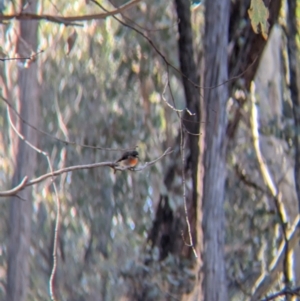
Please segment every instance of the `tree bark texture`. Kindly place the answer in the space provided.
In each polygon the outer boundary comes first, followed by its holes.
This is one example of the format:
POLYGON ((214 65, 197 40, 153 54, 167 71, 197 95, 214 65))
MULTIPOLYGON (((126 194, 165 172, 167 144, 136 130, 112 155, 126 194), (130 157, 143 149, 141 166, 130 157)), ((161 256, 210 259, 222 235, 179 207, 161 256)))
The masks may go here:
POLYGON ((205 140, 204 163, 203 208, 203 222, 202 222, 204 242, 203 261, 203 279, 204 301, 224 301, 228 300, 225 272, 224 245, 225 223, 224 210, 223 206, 224 198, 224 187, 226 175, 226 126, 227 122, 226 113, 226 105, 228 97, 228 88, 226 84, 218 87, 214 87, 228 80, 228 56, 227 52, 228 42, 228 35, 230 4, 230 0, 215 0, 206 3, 204 50, 205 51, 204 58, 205 67, 204 76, 204 97, 207 118, 205 140))
MULTIPOLYGON (((7 301, 25 301, 30 280, 29 262, 30 258, 30 241, 31 225, 32 203, 32 188, 28 187, 18 194, 22 199, 13 196, 10 201, 10 228, 8 252, 7 291, 7 301)), ((37 74, 37 66, 36 62, 32 62, 28 68, 19 67, 18 72, 18 98, 20 111, 19 112, 23 119, 37 127, 38 115, 38 104, 37 93, 38 89, 37 74)), ((20 182, 26 174, 30 178, 33 176, 36 165, 36 152, 32 149, 20 139, 16 148, 15 169, 12 181, 13 187, 20 183, 20 182)), ((22 57, 26 57, 30 56, 31 52, 36 50, 37 46, 37 22, 33 21, 21 21, 18 42, 18 54, 22 57)), ((32 145, 37 145, 37 132, 20 121, 19 131, 32 145)), ((37 1, 33 0, 27 6, 26 12, 35 12, 37 1)))
POLYGON ((290 87, 289 85, 291 98, 293 105, 293 110, 295 130, 294 142, 295 152, 295 159, 294 174, 296 190, 298 201, 299 211, 300 209, 300 106, 299 89, 297 81, 298 71, 297 69, 299 65, 298 58, 297 35, 297 23, 296 10, 297 4, 296 0, 288 0, 288 7, 287 30, 287 44, 289 65, 290 87))

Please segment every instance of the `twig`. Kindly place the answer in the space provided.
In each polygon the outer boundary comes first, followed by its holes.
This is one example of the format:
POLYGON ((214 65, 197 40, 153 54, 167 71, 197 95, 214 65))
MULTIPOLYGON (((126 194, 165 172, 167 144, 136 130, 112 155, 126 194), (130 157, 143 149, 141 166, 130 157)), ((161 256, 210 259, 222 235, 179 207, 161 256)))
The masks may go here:
POLYGON ((50 160, 49 156, 47 153, 47 158, 48 162, 52 175, 52 182, 54 190, 55 197, 56 203, 56 214, 54 230, 54 237, 52 255, 53 259, 53 263, 51 273, 49 280, 49 285, 50 297, 52 301, 55 301, 54 289, 54 279, 57 268, 57 251, 58 235, 60 216, 60 200, 59 200, 57 187, 55 181, 54 182, 53 169, 50 160))
MULTIPOLYGON (((170 104, 165 97, 166 91, 166 89, 168 86, 170 90, 169 72, 168 75, 167 81, 163 90, 162 95, 161 93, 162 97, 162 98, 166 104, 168 106, 174 111, 178 113, 181 113, 185 111, 190 115, 192 116, 196 114, 194 113, 192 113, 188 108, 182 109, 177 109, 175 106, 175 105, 170 104)), ((179 118, 181 118, 180 115, 179 118)), ((173 100, 173 97, 172 98, 173 100)), ((174 104, 174 101, 173 102, 174 104)))
POLYGON ((268 301, 273 300, 281 296, 291 295, 292 296, 299 296, 300 287, 297 287, 293 289, 286 288, 276 293, 266 297, 265 298, 260 300, 261 301, 268 301))
POLYGON ((175 100, 170 83, 169 72, 169 66, 168 65, 166 66, 167 70, 167 81, 162 94, 162 98, 168 107, 170 107, 177 115, 180 121, 181 127, 183 127, 185 132, 189 134, 189 135, 198 136, 202 134, 200 133, 193 133, 188 130, 182 121, 183 120, 190 122, 198 122, 199 124, 199 121, 194 121, 188 120, 182 117, 180 113, 182 113, 186 111, 190 116, 196 116, 196 113, 191 112, 186 106, 186 108, 181 110, 176 108, 175 100), (165 97, 166 89, 168 87, 173 104, 173 105, 169 103, 165 97))
POLYGON ((147 162, 143 165, 138 167, 136 167, 132 169, 129 167, 121 167, 116 165, 118 164, 114 163, 113 163, 115 167, 113 167, 117 170, 126 170, 130 169, 134 171, 141 171, 146 168, 150 166, 155 164, 156 162, 160 160, 164 157, 172 153, 174 151, 170 148, 167 148, 163 154, 161 156, 154 160, 149 162, 147 162))
MULTIPOLYGON (((57 189, 56 185, 54 181, 53 170, 50 158, 48 154, 35 146, 26 139, 18 130, 15 126, 11 118, 10 111, 10 107, 11 106, 7 105, 7 111, 8 119, 9 123, 16 134, 22 140, 30 147, 35 151, 45 156, 47 160, 50 171, 50 176, 52 179, 52 183, 56 200, 56 204, 57 208, 55 223, 53 249, 53 264, 50 277, 49 282, 50 297, 52 301, 55 301, 55 298, 53 288, 54 278, 57 266, 57 257, 56 253, 57 247, 58 233, 60 214, 60 203, 57 189)), ((9 192, 12 193, 12 191, 19 191, 28 185, 27 178, 26 176, 19 185, 9 192), (18 190, 17 189, 18 186, 18 190)), ((9 195, 15 195, 15 193, 9 195)))
MULTIPOLYGON (((286 243, 285 239, 283 239, 279 247, 277 254, 271 262, 267 271, 262 272, 256 281, 251 290, 251 296, 250 300, 255 301, 259 300, 271 287, 281 269, 285 257, 286 243)), ((299 233, 300 219, 300 215, 298 214, 290 228, 287 231, 287 238, 289 242, 289 249, 293 249, 299 241, 298 235, 299 233)))
MULTIPOLYGON (((170 63, 166 57, 158 48, 150 38, 140 30, 124 22, 118 18, 114 15, 112 17, 116 20, 122 25, 131 29, 137 33, 145 39, 155 51, 162 59, 166 65, 167 66, 169 66, 193 85, 194 87, 202 89, 213 89, 223 85, 240 78, 243 75, 254 65, 258 58, 258 56, 255 57, 251 64, 248 65, 246 69, 239 74, 233 77, 232 77, 225 81, 214 86, 208 87, 203 87, 198 84, 194 82, 180 70, 170 63)), ((105 11, 108 12, 108 10, 103 7, 97 0, 90 0, 105 11)))
POLYGON ((180 148, 182 164, 182 176, 183 196, 183 200, 184 206, 185 218, 188 230, 189 244, 185 244, 188 246, 192 248, 195 258, 199 258, 198 257, 193 241, 193 238, 191 232, 191 228, 188 213, 187 207, 186 192, 186 187, 185 168, 185 155, 184 140, 183 125, 181 120, 180 135, 180 148))
MULTIPOLYGON (((0 58, 0 62, 1 61, 5 62, 3 61, 18 60, 31 60, 29 61, 35 60, 38 55, 44 52, 44 50, 41 50, 39 51, 35 53, 34 53, 27 57, 16 57, 0 58)), ((1 19, 1 14, 0 17, 1 19)))
POLYGON ((242 167, 240 167, 237 163, 234 167, 236 174, 240 180, 241 181, 246 185, 265 194, 266 194, 270 193, 264 188, 259 185, 250 179, 248 175, 244 173, 242 167))
POLYGON ((10 102, 10 101, 5 98, 1 95, 0 94, 0 98, 9 106, 22 122, 33 129, 39 133, 47 136, 57 141, 67 145, 71 145, 78 146, 84 148, 95 149, 99 150, 112 151, 126 151, 130 150, 135 149, 135 147, 127 148, 128 149, 116 148, 106 148, 97 146, 93 146, 84 144, 81 144, 74 142, 58 138, 50 134, 49 133, 39 129, 24 119, 22 117, 10 102))

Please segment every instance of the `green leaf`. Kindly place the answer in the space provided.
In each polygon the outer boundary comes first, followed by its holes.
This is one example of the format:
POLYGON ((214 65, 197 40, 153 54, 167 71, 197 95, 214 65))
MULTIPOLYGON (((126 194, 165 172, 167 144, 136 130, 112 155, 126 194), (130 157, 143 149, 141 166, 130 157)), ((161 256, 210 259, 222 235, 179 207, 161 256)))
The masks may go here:
POLYGON ((268 36, 268 30, 269 26, 268 22, 269 12, 266 6, 264 5, 263 0, 251 0, 251 3, 250 8, 248 11, 249 16, 251 20, 251 24, 253 29, 255 33, 257 33, 261 32, 262 35, 266 40, 268 36))

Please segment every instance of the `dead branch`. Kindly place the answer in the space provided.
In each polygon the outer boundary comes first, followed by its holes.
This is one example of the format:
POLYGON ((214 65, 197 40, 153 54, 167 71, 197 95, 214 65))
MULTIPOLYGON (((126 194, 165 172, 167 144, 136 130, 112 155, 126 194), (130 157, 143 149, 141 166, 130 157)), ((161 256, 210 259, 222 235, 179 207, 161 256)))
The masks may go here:
MULTIPOLYGON (((140 171, 150 166, 155 164, 156 162, 160 160, 167 155, 168 155, 174 151, 170 148, 167 148, 163 154, 161 156, 154 160, 149 162, 146 162, 144 165, 137 167, 134 168, 133 171, 140 171)), ((116 170, 126 170, 131 168, 126 167, 128 168, 119 167, 115 167, 116 170)))
POLYGON ((98 146, 94 146, 83 144, 77 143, 73 141, 70 141, 58 138, 54 136, 49 133, 42 130, 32 125, 31 123, 24 119, 22 117, 18 112, 16 108, 13 106, 9 100, 0 95, 0 99, 2 99, 10 108, 22 122, 39 133, 40 134, 47 136, 59 142, 64 144, 69 145, 77 146, 85 148, 101 150, 108 151, 123 151, 123 152, 135 149, 136 147, 137 146, 133 146, 129 148, 124 149, 120 148, 106 148, 98 146))

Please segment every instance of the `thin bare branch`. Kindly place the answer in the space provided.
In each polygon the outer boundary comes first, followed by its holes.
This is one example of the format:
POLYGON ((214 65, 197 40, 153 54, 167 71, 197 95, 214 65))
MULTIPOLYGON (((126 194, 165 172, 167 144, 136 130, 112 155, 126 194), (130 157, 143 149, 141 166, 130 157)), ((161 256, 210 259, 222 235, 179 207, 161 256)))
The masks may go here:
MULTIPOLYGON (((168 107, 170 107, 177 115, 180 120, 181 124, 181 125, 184 129, 184 131, 190 135, 197 136, 201 135, 201 133, 193 133, 189 131, 183 123, 182 120, 188 121, 186 119, 182 117, 180 113, 183 113, 185 110, 190 116, 194 116, 197 114, 192 112, 187 108, 181 110, 176 108, 175 99, 172 90, 170 82, 169 67, 168 65, 166 66, 167 70, 167 81, 162 94, 162 98, 168 107), (173 105, 169 103, 165 97, 166 89, 168 86, 169 91, 173 104, 173 105)), ((187 122, 196 122, 194 121, 190 121, 190 120, 187 122)))
POLYGON ((15 125, 13 123, 10 113, 10 108, 11 107, 7 106, 7 114, 9 123, 14 131, 21 140, 22 140, 33 149, 37 152, 43 154, 44 152, 39 149, 32 144, 27 140, 26 139, 17 129, 15 125))
MULTIPOLYGON (((256 281, 251 290, 251 298, 246 300, 257 301, 270 290, 275 280, 277 279, 278 275, 282 270, 282 266, 284 262, 284 259, 286 255, 286 239, 284 238, 281 243, 278 250, 277 254, 271 262, 268 269, 261 274, 256 281)), ((291 251, 299 241, 299 233, 300 217, 299 213, 295 220, 291 226, 287 231, 287 239, 289 242, 288 246, 291 251)))
MULTIPOLYGON (((50 297, 52 301, 55 301, 54 289, 54 278, 57 268, 57 252, 58 234, 60 218, 60 201, 58 196, 58 192, 54 177, 53 175, 52 178, 52 183, 54 191, 56 204, 56 214, 54 230, 54 237, 52 254, 53 260, 52 268, 51 273, 49 280, 49 285, 50 297)), ((50 159, 49 155, 47 153, 47 156, 48 164, 52 174, 53 174, 53 170, 50 159)))
MULTIPOLYGON (((146 168, 153 165, 158 161, 162 159, 164 157, 172 153, 174 151, 170 148, 167 148, 163 154, 161 156, 154 160, 149 162, 146 162, 144 165, 136 167, 133 169, 131 170, 136 171, 141 171, 146 168)), ((114 163, 115 167, 113 167, 117 170, 127 170, 132 168, 124 167, 126 168, 122 167, 116 166, 116 163, 114 163)))
POLYGON ((44 14, 39 15, 30 13, 24 13, 22 12, 18 14, 6 15, 0 15, 0 21, 6 21, 14 19, 19 20, 44 20, 60 24, 71 25, 82 25, 73 22, 91 21, 92 20, 104 19, 110 16, 113 16, 122 12, 132 7, 141 1, 139 0, 133 0, 129 2, 112 11, 107 12, 103 13, 87 15, 77 16, 71 16, 67 17, 44 14))
MULTIPOLYGON (((169 89, 171 88, 170 85, 169 76, 169 72, 168 75, 167 81, 163 90, 162 95, 161 93, 162 98, 168 107, 169 107, 174 111, 178 113, 183 113, 185 111, 190 115, 195 115, 195 113, 192 113, 188 108, 182 109, 178 109, 173 105, 168 102, 165 96, 166 92, 166 88, 169 87, 169 89)), ((173 100, 173 97, 172 98, 173 100)))
POLYGON ((277 299, 278 297, 290 295, 291 296, 300 296, 300 287, 297 287, 293 289, 287 288, 282 290, 276 293, 266 297, 265 298, 260 300, 261 301, 269 301, 277 299))
MULTIPOLYGON (((44 52, 44 50, 40 50, 40 51, 33 53, 31 55, 27 57, 12 57, 4 58, 0 58, 0 62, 1 61, 5 62, 3 61, 19 60, 23 61, 24 60, 34 61, 38 55, 44 52)), ((0 17, 1 19, 1 14, 0 17)))
MULTIPOLYGON (((53 289, 54 277, 56 272, 57 264, 57 250, 58 232, 60 216, 60 203, 57 188, 54 179, 53 173, 53 169, 50 158, 47 152, 45 152, 35 146, 27 140, 25 136, 20 133, 14 124, 11 117, 10 111, 10 107, 7 103, 7 110, 8 120, 10 125, 19 138, 25 142, 28 146, 38 153, 46 157, 47 161, 49 167, 52 180, 52 185, 53 185, 56 202, 57 209, 55 223, 53 249, 53 263, 50 277, 49 281, 49 285, 50 297, 52 301, 55 301, 54 291, 53 289)), ((27 182, 27 178, 26 176, 18 186, 20 190, 24 187, 26 187, 27 182)), ((16 186, 13 190, 17 191, 16 186)))
POLYGON ((3 197, 9 195, 13 195, 7 193, 14 190, 14 195, 15 194, 26 187, 29 186, 39 183, 49 178, 55 177, 65 173, 74 171, 79 170, 96 168, 101 167, 110 167, 116 170, 125 171, 123 170, 141 171, 146 168, 153 165, 167 155, 168 155, 172 152, 171 148, 168 148, 161 156, 154 160, 149 162, 146 162, 144 165, 133 168, 129 167, 122 167, 117 164, 119 163, 109 161, 107 162, 102 162, 90 164, 73 166, 64 168, 54 171, 45 174, 37 178, 33 179, 29 181, 28 180, 24 182, 22 186, 20 182, 20 184, 12 190, 0 192, 0 197, 3 197), (19 187, 18 189, 16 188, 19 187))
POLYGON ((262 187, 258 184, 251 180, 249 176, 248 175, 244 173, 243 168, 237 164, 234 167, 234 169, 238 178, 246 185, 252 188, 265 194, 267 194, 269 193, 266 189, 262 187))
POLYGON ((187 246, 191 247, 193 251, 195 258, 198 258, 198 256, 194 245, 192 236, 191 232, 191 228, 189 219, 187 206, 186 193, 186 187, 185 168, 185 142, 183 130, 183 125, 181 120, 180 137, 180 148, 182 164, 182 177, 183 195, 183 199, 185 215, 186 222, 188 231, 189 243, 187 246))
POLYGON ((22 117, 10 102, 10 101, 5 98, 1 95, 0 96, 0 97, 10 108, 22 122, 30 127, 39 133, 47 136, 57 141, 67 145, 71 145, 78 146, 84 148, 94 149, 108 151, 127 151, 135 149, 137 147, 126 148, 128 149, 116 148, 106 148, 98 146, 94 146, 83 144, 78 143, 58 138, 34 126, 27 121, 22 118, 22 117))
MULTIPOLYGON (((53 259, 53 263, 51 273, 49 280, 49 285, 50 297, 52 301, 55 301, 54 291, 53 289, 54 277, 56 272, 57 264, 57 248, 58 234, 60 215, 60 203, 57 189, 53 174, 53 169, 49 155, 28 141, 18 130, 14 124, 11 118, 10 111, 10 107, 7 103, 6 109, 7 107, 7 115, 9 123, 12 128, 17 135, 22 140, 30 147, 35 151, 40 154, 46 157, 50 171, 50 176, 52 179, 52 183, 54 191, 56 206, 56 214, 54 232, 53 253, 52 251, 53 259)), ((16 195, 16 193, 27 186, 29 186, 27 180, 26 176, 19 185, 9 192, 14 191, 12 195, 16 195)), ((1 195, 3 193, 0 193, 0 197, 1 195)))
MULTIPOLYGON (((117 20, 122 25, 131 29, 137 33, 145 39, 162 59, 166 65, 170 67, 179 74, 183 77, 187 79, 193 86, 202 89, 213 89, 226 84, 232 81, 236 80, 240 78, 254 65, 258 58, 258 56, 256 56, 252 62, 248 65, 246 69, 239 74, 233 77, 232 77, 225 81, 214 86, 209 87, 205 87, 201 86, 197 83, 194 82, 171 63, 169 61, 166 57, 148 36, 140 30, 133 26, 121 20, 114 15, 113 14, 113 18, 117 20)), ((108 10, 103 7, 97 0, 90 0, 105 11, 108 12, 108 10)))

